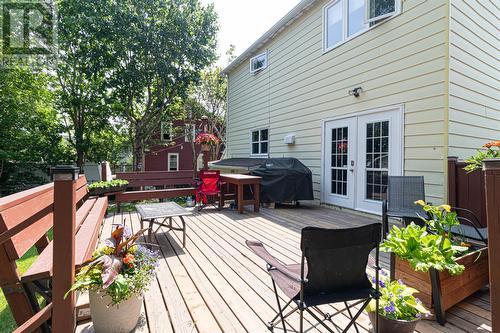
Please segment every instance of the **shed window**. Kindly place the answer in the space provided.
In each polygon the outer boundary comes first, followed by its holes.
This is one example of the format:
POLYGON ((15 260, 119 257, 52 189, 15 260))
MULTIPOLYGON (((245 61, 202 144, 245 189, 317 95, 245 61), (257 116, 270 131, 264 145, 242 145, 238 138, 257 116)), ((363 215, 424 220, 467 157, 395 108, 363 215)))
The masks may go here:
POLYGON ((267 129, 261 129, 259 130, 255 130, 251 132, 251 154, 254 155, 267 155, 269 150, 269 130, 267 129))
POLYGON ((255 57, 250 59, 250 72, 253 73, 257 72, 266 68, 268 64, 268 59, 267 52, 259 55, 255 57))
POLYGON ((179 154, 177 153, 169 153, 168 156, 168 171, 179 171, 179 154))
POLYGON ((172 141, 172 124, 167 122, 161 122, 161 141, 165 141, 169 142, 172 141))

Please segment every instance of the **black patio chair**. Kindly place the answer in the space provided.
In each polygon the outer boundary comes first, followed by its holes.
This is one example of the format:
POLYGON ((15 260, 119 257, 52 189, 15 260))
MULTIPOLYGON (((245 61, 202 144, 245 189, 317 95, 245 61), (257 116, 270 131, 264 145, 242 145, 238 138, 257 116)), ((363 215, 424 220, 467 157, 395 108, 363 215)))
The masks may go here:
POLYGON ((383 200, 382 205, 382 215, 383 231, 384 237, 389 231, 389 225, 388 221, 389 217, 400 218, 403 220, 404 225, 408 225, 412 221, 420 225, 424 225, 424 222, 419 217, 426 217, 427 213, 423 210, 421 206, 415 204, 415 201, 420 200, 425 200, 424 176, 389 176, 388 178, 387 199, 383 200))
MULTIPOLYGON (((260 241, 246 241, 247 246, 267 263, 267 269, 271 277, 278 307, 278 313, 267 326, 271 330, 281 322, 286 333, 285 319, 296 311, 300 312, 299 332, 303 333, 303 321, 304 311, 308 312, 317 321, 329 332, 335 332, 325 323, 329 320, 337 329, 338 327, 331 318, 347 310, 351 320, 342 332, 347 332, 353 325, 358 333, 359 331, 356 321, 371 300, 375 299, 377 310, 379 303, 379 245, 381 238, 381 224, 377 223, 360 227, 344 229, 327 229, 308 227, 302 229, 301 247, 302 257, 300 264, 284 264, 271 255, 260 241), (374 248, 375 289, 367 276, 366 269, 370 254, 374 248), (325 313, 317 306, 343 301, 345 308, 332 314, 325 313), (290 299, 282 309, 277 287, 290 299), (351 308, 360 304, 360 309, 353 315, 351 308), (285 310, 292 302, 296 305, 285 314, 285 310), (355 302, 349 305, 350 300, 355 302)), ((378 312, 377 314, 374 332, 378 333, 378 312)))
POLYGON ((488 244, 488 231, 487 227, 482 227, 481 223, 475 214, 471 210, 463 208, 456 207, 452 207, 452 211, 456 212, 460 225, 452 227, 451 232, 452 234, 463 237, 467 240, 471 240, 475 242, 480 242, 487 246, 488 244))

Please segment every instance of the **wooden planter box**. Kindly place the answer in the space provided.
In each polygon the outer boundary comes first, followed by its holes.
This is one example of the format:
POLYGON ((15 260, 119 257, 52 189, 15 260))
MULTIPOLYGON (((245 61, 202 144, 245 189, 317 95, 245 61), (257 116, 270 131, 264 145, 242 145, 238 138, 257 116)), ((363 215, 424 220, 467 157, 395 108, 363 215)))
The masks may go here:
POLYGON ((440 272, 433 270, 426 273, 414 271, 407 261, 394 256, 394 278, 403 280, 405 284, 419 290, 418 296, 428 309, 432 309, 439 323, 444 325, 445 321, 445 311, 449 309, 488 284, 489 280, 488 273, 488 252, 487 248, 483 248, 478 252, 471 253, 457 259, 457 262, 465 266, 464 272, 460 275, 452 276, 446 271, 440 272))
POLYGON ((122 192, 126 190, 128 186, 129 185, 125 185, 121 186, 117 186, 104 188, 98 188, 91 190, 89 190, 89 195, 92 196, 102 196, 108 194, 122 192))

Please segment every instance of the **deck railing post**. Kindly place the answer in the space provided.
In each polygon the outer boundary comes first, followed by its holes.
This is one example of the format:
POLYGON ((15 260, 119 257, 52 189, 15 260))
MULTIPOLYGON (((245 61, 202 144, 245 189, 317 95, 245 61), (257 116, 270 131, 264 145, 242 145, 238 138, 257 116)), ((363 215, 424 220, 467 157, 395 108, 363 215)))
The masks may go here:
POLYGON ((483 166, 485 185, 486 208, 488 231, 488 249, 489 267, 490 289, 491 308, 492 320, 492 332, 500 332, 500 265, 498 264, 500 261, 500 176, 500 158, 484 160, 483 166))
POLYGON ((457 182, 458 181, 456 173, 456 164, 459 158, 455 157, 448 157, 448 203, 452 206, 457 206, 457 200, 456 196, 457 182))
POLYGON ((69 290, 74 282, 75 272, 75 235, 76 213, 76 180, 78 177, 78 168, 67 166, 60 166, 52 169, 54 184, 54 224, 53 229, 54 233, 53 248, 53 280, 52 295, 53 303, 52 326, 52 332, 57 333, 62 333, 73 332, 75 325, 75 318, 74 309, 75 301, 74 294, 70 293, 67 298, 64 298, 65 293, 69 290))

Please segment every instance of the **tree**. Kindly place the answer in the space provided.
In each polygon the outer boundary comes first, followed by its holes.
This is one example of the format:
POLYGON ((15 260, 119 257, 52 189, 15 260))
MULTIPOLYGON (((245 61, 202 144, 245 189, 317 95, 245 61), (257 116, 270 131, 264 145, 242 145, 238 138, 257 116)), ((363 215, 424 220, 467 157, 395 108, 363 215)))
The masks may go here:
POLYGON ((44 180, 26 176, 33 172, 25 172, 31 170, 44 170, 47 166, 71 160, 72 154, 61 135, 62 131, 56 112, 53 107, 54 97, 51 87, 53 83, 50 75, 39 72, 31 68, 15 67, 0 70, 0 179, 4 189, 7 182, 15 187, 11 190, 18 190, 44 180), (18 177, 12 178, 17 174, 21 174, 25 177, 18 177))
POLYGON ((133 142, 133 162, 135 170, 140 170, 143 164, 144 150, 161 120, 167 115, 172 105, 185 98, 190 85, 198 80, 200 71, 215 60, 216 35, 217 31, 216 15, 212 4, 206 7, 201 5, 199 0, 145 0, 141 1, 126 0, 114 3, 108 0, 107 31, 104 42, 109 46, 113 69, 110 73, 110 88, 114 97, 121 102, 117 113, 129 123, 133 142))
POLYGON ((226 138, 226 121, 225 121, 227 105, 227 79, 221 75, 222 68, 218 67, 214 67, 202 73, 200 82, 197 86, 193 88, 195 97, 198 103, 202 105, 206 111, 206 115, 208 118, 208 132, 216 135, 221 141, 221 145, 218 145, 213 153, 212 160, 219 156, 221 147, 225 146, 226 138))
POLYGON ((59 85, 58 94, 58 108, 61 112, 67 133, 68 140, 76 151, 76 164, 81 167, 85 161, 88 151, 93 146, 92 139, 97 133, 109 129, 108 122, 111 110, 108 105, 112 104, 109 94, 107 76, 109 71, 108 62, 109 51, 106 43, 101 42, 103 38, 107 38, 105 28, 107 23, 105 8, 107 1, 87 1, 65 0, 58 3, 58 28, 59 60, 56 70, 59 85))

